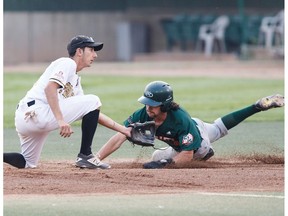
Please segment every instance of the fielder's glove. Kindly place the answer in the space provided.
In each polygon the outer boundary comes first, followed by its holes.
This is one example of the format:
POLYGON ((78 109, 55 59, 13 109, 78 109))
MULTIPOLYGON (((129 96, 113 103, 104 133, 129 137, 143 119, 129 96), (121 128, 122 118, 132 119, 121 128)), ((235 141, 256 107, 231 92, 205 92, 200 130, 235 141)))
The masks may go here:
POLYGON ((153 161, 146 163, 143 164, 143 168, 146 169, 159 169, 164 168, 167 164, 171 164, 176 163, 172 160, 174 159, 164 159, 157 161, 153 161))
POLYGON ((155 128, 155 122, 153 121, 146 121, 148 122, 140 123, 135 123, 128 125, 128 127, 132 127, 131 133, 131 137, 127 137, 127 138, 131 143, 146 147, 152 146, 152 147, 154 146, 155 134, 156 129, 155 128))

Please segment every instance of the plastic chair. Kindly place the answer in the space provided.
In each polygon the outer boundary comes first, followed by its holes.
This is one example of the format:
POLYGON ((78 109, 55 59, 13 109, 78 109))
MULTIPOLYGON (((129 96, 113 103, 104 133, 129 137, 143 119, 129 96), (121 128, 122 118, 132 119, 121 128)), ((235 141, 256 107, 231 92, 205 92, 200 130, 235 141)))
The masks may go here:
POLYGON ((220 17, 216 19, 213 25, 213 30, 216 44, 218 43, 219 48, 220 52, 226 52, 225 37, 225 33, 227 26, 228 28, 229 22, 229 17, 227 16, 220 16, 220 17))
MULTIPOLYGON (((179 41, 181 50, 184 51, 187 49, 187 43, 189 39, 187 39, 188 33, 185 27, 189 27, 191 26, 187 23, 188 19, 188 15, 184 14, 178 14, 180 15, 176 15, 173 19, 174 22, 177 27, 178 32, 179 36, 179 41)), ((188 30, 189 32, 189 29, 188 30)))
POLYGON ((194 43, 197 39, 199 26, 199 22, 200 16, 194 15, 190 16, 186 14, 180 14, 170 19, 165 19, 161 20, 161 25, 166 37, 167 45, 167 50, 172 50, 172 48, 176 45, 180 45, 181 50, 184 51, 188 49, 188 46, 189 42, 194 43))
POLYGON ((275 17, 276 19, 274 35, 275 39, 275 45, 283 45, 284 43, 284 10, 281 10, 275 17))
POLYGON ((264 42, 266 48, 270 48, 274 45, 273 44, 275 38, 275 45, 283 45, 284 43, 284 10, 279 11, 275 16, 269 16, 263 17, 260 28, 259 35, 259 42, 264 42))
POLYGON ((273 39, 276 23, 276 18, 271 16, 265 16, 267 17, 263 17, 260 28, 259 35, 259 43, 260 43, 264 40, 265 47, 267 48, 271 48, 273 44, 273 39))
POLYGON ((179 27, 177 23, 172 19, 164 19, 162 20, 161 21, 161 25, 163 30, 165 34, 166 40, 167 45, 166 46, 167 50, 169 51, 177 44, 181 42, 181 36, 179 31, 179 27))
POLYGON ((245 18, 244 16, 235 15, 231 15, 229 19, 230 19, 229 24, 226 30, 225 35, 225 41, 228 48, 230 50, 239 52, 240 47, 241 45, 244 41, 245 40, 244 35, 244 29, 243 29, 245 18))
POLYGON ((178 16, 177 19, 179 25, 180 35, 181 33, 182 46, 181 46, 183 50, 187 50, 189 46, 189 44, 192 44, 192 47, 196 42, 197 40, 200 23, 200 16, 196 15, 186 15, 188 16, 183 16, 180 20, 178 16))
POLYGON ((224 15, 223 16, 219 16, 212 24, 202 24, 199 29, 197 48, 199 51, 199 45, 204 42, 204 52, 206 56, 211 56, 212 54, 215 43, 218 44, 220 51, 225 52, 226 52, 225 39, 225 33, 226 29, 229 24, 229 17, 224 15))
POLYGON ((248 44, 252 44, 256 45, 259 44, 259 31, 261 24, 262 19, 263 17, 259 15, 249 15, 251 16, 247 16, 247 20, 245 28, 243 29, 244 31, 245 40, 244 42, 248 44))

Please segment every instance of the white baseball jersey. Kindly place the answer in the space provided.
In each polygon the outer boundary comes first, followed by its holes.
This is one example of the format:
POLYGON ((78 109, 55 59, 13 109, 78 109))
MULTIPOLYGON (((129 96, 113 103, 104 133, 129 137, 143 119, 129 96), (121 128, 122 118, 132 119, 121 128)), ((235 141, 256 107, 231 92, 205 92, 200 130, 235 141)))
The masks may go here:
POLYGON ((26 161, 26 167, 36 167, 45 141, 50 131, 58 129, 58 124, 48 103, 44 90, 47 85, 50 81, 57 83, 62 87, 58 89, 58 97, 59 105, 65 121, 70 124, 75 121, 82 119, 85 114, 97 109, 102 105, 100 99, 94 95, 84 95, 81 85, 81 80, 76 71, 76 65, 75 61, 69 58, 63 58, 58 59, 51 63, 45 71, 33 86, 27 93, 25 97, 21 100, 15 113, 15 125, 20 139, 21 145, 22 153, 26 161))
POLYGON ((81 85, 81 79, 76 73, 76 65, 75 61, 70 58, 64 58, 64 57, 56 60, 49 65, 49 66, 34 85, 27 93, 24 99, 26 101, 30 99, 42 101, 43 103, 47 103, 47 99, 45 94, 44 89, 49 81, 53 81, 57 83, 62 87, 58 91, 58 96, 59 100, 73 96, 78 95, 83 95, 83 91, 81 85))

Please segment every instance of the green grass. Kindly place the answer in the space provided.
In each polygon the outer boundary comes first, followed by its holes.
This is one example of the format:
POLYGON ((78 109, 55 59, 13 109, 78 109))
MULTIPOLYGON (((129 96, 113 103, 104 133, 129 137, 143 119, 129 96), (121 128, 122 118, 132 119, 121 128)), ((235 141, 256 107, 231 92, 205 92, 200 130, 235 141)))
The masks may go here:
POLYGON ((21 209, 21 215, 38 216, 38 215, 47 216, 53 215, 57 216, 84 215, 119 216, 133 216, 137 215, 146 216, 158 215, 165 216, 175 215, 188 216, 194 215, 209 216, 226 216, 259 215, 263 216, 280 215, 284 215, 284 193, 270 194, 257 193, 259 194, 243 193, 226 195, 220 194, 190 193, 180 194, 176 194, 140 195, 92 195, 88 196, 78 195, 71 195, 67 196, 63 195, 53 196, 26 196, 25 199, 15 196, 4 198, 4 216, 10 216, 19 215, 19 209, 21 209))
MULTIPOLYGON (((284 80, 267 80, 227 78, 222 78, 168 77, 164 79, 163 77, 148 77, 106 76, 90 75, 84 74, 82 78, 82 83, 85 93, 95 94, 99 96, 103 104, 101 111, 120 123, 124 120, 136 109, 142 107, 137 100, 143 93, 144 87, 150 82, 154 80, 163 80, 171 84, 173 88, 175 101, 184 107, 193 116, 206 121, 212 121, 218 117, 234 110, 253 103, 259 98, 276 93, 284 93, 284 80)), ((14 113, 18 102, 32 86, 39 76, 39 74, 26 74, 20 73, 14 74, 6 73, 3 80, 4 84, 4 128, 10 128, 14 127, 14 113)), ((256 115, 248 119, 248 121, 283 121, 284 117, 283 108, 269 112, 256 115)))

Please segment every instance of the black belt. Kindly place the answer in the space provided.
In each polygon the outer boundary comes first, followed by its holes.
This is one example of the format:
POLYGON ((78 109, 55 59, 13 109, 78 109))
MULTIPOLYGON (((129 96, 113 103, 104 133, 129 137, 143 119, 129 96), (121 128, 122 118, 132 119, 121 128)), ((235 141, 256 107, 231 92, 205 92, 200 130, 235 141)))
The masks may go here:
POLYGON ((27 102, 27 106, 29 107, 35 104, 35 100, 34 100, 27 102))
MULTIPOLYGON (((27 102, 27 106, 29 107, 35 104, 35 100, 34 100, 27 102)), ((16 110, 17 108, 18 110, 19 105, 18 103, 16 110)))

